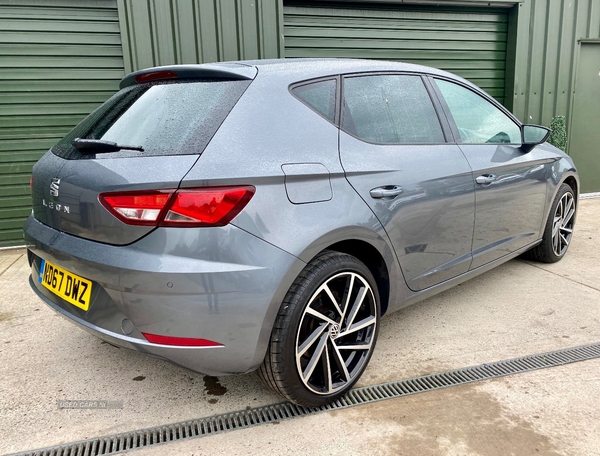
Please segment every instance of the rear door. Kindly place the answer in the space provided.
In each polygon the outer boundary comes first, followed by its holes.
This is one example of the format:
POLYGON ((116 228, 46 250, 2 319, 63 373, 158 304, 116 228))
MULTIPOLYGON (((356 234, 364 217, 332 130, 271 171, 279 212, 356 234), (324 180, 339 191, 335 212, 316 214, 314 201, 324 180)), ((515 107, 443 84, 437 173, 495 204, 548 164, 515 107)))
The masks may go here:
POLYGON ((539 238, 545 210, 547 180, 551 174, 551 166, 555 159, 547 156, 537 148, 525 154, 521 149, 521 132, 519 124, 494 102, 469 88, 455 82, 435 78, 434 83, 438 89, 461 149, 467 158, 472 169, 475 182, 476 211, 473 244, 473 258, 472 269, 488 263, 532 243, 539 238))
POLYGON ((446 142, 447 131, 437 115, 426 84, 419 74, 370 74, 344 77, 343 82, 343 104, 340 137, 340 157, 348 180, 372 210, 374 215, 386 229, 397 255, 407 284, 412 290, 421 290, 468 271, 471 261, 471 250, 474 220, 474 193, 471 169, 459 147, 446 142))

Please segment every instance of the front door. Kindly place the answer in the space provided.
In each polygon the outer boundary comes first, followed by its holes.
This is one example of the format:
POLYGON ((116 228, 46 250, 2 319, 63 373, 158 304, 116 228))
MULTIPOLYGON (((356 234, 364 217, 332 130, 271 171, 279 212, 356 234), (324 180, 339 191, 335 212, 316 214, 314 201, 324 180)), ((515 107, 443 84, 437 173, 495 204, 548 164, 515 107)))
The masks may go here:
POLYGON ((547 180, 550 175, 553 161, 540 149, 535 148, 526 154, 521 149, 521 128, 514 120, 493 103, 467 87, 442 79, 434 79, 435 83, 447 105, 448 115, 455 125, 457 139, 473 171, 476 211, 473 244, 473 261, 471 269, 481 266, 530 244, 540 239, 546 203, 547 180))
POLYGON ((471 169, 459 147, 446 142, 445 133, 423 80, 420 75, 386 74, 346 77, 343 81, 343 109, 340 136, 340 157, 349 182, 361 196, 384 227, 393 245, 407 284, 413 290, 422 290, 468 271, 471 261, 471 250, 474 221, 474 193, 471 169))

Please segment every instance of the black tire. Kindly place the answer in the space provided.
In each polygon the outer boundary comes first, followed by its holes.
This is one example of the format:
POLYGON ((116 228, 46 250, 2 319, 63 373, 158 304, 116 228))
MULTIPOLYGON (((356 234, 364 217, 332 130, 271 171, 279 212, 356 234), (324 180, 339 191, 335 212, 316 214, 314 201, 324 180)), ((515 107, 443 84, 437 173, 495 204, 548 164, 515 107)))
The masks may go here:
POLYGON ((559 261, 566 253, 572 237, 576 215, 577 203, 573 189, 567 184, 563 183, 560 188, 553 202, 545 227, 543 235, 542 242, 535 247, 528 251, 526 257, 533 260, 545 263, 553 263, 559 261), (558 232, 554 233, 555 228, 558 232))
POLYGON ((349 390, 361 376, 369 361, 374 350, 379 328, 380 314, 380 305, 377 285, 369 269, 353 256, 337 252, 326 251, 316 257, 304 268, 291 287, 282 304, 274 325, 266 356, 258 372, 259 377, 272 390, 286 399, 303 406, 319 406, 335 400, 349 390), (331 296, 337 300, 337 309, 332 300, 331 296), (332 293, 326 292, 325 283, 332 293), (355 348, 346 350, 343 345, 355 348), (361 324, 366 326, 356 330, 361 324))

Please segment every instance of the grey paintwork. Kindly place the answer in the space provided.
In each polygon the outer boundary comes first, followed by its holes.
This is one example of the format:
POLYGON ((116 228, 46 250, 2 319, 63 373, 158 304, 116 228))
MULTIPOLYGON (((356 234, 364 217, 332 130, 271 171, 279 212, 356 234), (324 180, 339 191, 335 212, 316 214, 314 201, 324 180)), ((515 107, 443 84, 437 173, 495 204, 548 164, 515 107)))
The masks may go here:
POLYGON ((472 167, 474 176, 492 174, 495 180, 488 184, 475 184, 476 212, 473 242, 473 262, 471 267, 475 268, 529 244, 540 238, 547 191, 546 184, 552 164, 559 157, 552 157, 538 147, 525 155, 517 146, 505 145, 468 145, 464 144, 460 146, 472 167))
POLYGON ((329 175, 329 170, 323 165, 319 163, 296 163, 282 165, 282 169, 285 175, 285 186, 288 199, 295 204, 314 203, 330 200, 333 196, 329 175))
POLYGON ((98 201, 98 193, 103 192, 150 189, 157 190, 177 188, 182 177, 194 164, 199 158, 195 155, 183 155, 164 157, 156 156, 121 158, 108 158, 77 160, 63 160, 51 153, 47 153, 34 165, 33 174, 34 184, 32 192, 33 210, 35 217, 42 222, 59 230, 92 240, 118 245, 128 244, 149 233, 154 228, 146 226, 125 225, 101 206, 98 201), (60 179, 59 198, 52 198, 48 192, 50 181, 55 177, 60 179), (55 203, 50 207, 51 202, 55 203))
POLYGON ((264 320, 274 298, 283 299, 282 292, 276 293, 287 274, 298 274, 304 264, 291 255, 231 225, 219 228, 202 228, 202 236, 190 236, 186 229, 160 228, 130 246, 112 246, 91 241, 59 232, 30 217, 25 226, 29 248, 36 256, 47 259, 70 271, 94 281, 92 304, 87 312, 57 298, 46 289, 38 285, 39 261, 32 263, 33 287, 44 300, 61 313, 78 318, 79 322, 91 329, 102 328, 104 336, 113 343, 124 336, 120 326, 126 317, 133 323, 133 332, 124 340, 129 348, 157 355, 172 353, 167 358, 186 367, 209 374, 246 371, 259 364, 265 353, 257 353, 258 339, 264 320), (224 344, 225 348, 185 348, 179 354, 175 348, 157 346, 146 341, 141 332, 210 339, 224 344))
POLYGON ((414 290, 421 290, 468 271, 470 265, 475 205, 473 184, 470 166, 459 148, 456 144, 403 146, 367 144, 343 132, 340 136, 340 156, 349 181, 370 207, 384 226, 397 255, 408 286, 414 290), (394 198, 373 199, 368 192, 374 187, 401 185, 404 193, 394 198))
MULTIPOLYGON (((471 87, 469 83, 439 70, 400 63, 342 60, 240 62, 221 66, 226 72, 246 67, 240 77, 256 77, 200 156, 113 158, 68 161, 47 153, 34 170, 34 212, 25 225, 25 239, 31 252, 32 286, 51 307, 110 342, 170 360, 194 370, 214 375, 250 371, 262 362, 276 314, 287 291, 304 266, 320 251, 344 240, 372 247, 381 257, 389 276, 389 298, 382 308, 393 311, 448 288, 512 258, 538 242, 557 187, 570 175, 578 182, 574 165, 566 155, 545 143, 525 155, 515 147, 491 146, 481 154, 449 139, 448 144, 425 146, 378 146, 365 143, 345 133, 290 95, 288 85, 317 77, 377 71, 413 72, 454 78, 471 87), (102 213, 101 229, 84 219, 72 220, 69 235, 39 204, 49 190, 50 180, 58 175, 79 192, 89 189, 89 197, 73 200, 72 205, 93 204, 98 192, 131 189, 186 188, 237 184, 254 185, 257 192, 243 211, 226 227, 197 229, 131 227, 102 213), (40 257, 94 281, 95 300, 87 313, 65 303, 37 283, 40 257), (148 343, 140 332, 204 338, 224 343, 222 348, 177 348, 148 343), (372 187, 401 185, 403 192, 395 198, 371 198, 372 187), (500 179, 486 188, 477 188, 473 178, 493 166, 500 179), (497 226, 512 218, 514 236, 497 226), (125 318, 133 323, 132 333, 124 334, 121 324, 125 318)), ((222 64, 186 66, 186 72, 208 73, 222 64)))

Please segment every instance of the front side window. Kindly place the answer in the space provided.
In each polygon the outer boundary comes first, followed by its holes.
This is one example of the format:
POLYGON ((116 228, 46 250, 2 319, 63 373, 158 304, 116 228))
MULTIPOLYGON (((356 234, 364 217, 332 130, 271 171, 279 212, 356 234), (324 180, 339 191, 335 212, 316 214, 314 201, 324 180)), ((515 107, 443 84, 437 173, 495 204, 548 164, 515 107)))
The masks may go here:
POLYGON ((382 144, 420 144, 443 143, 445 139, 437 114, 421 78, 415 75, 376 75, 370 76, 347 77, 344 81, 343 89, 344 95, 344 107, 342 127, 345 131, 365 141, 382 144))
POLYGON ((435 81, 447 104, 460 134, 463 143, 478 144, 490 143, 495 144, 507 143, 521 144, 521 134, 520 127, 502 111, 481 96, 457 84, 443 80, 436 79, 435 81))

